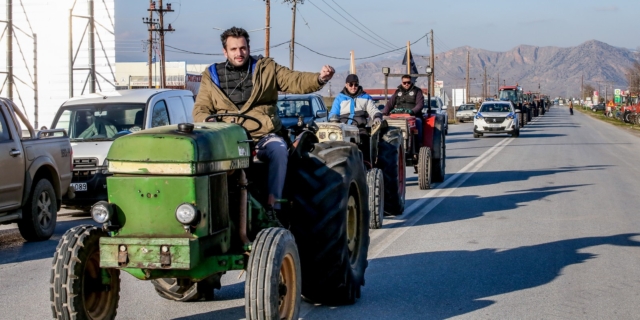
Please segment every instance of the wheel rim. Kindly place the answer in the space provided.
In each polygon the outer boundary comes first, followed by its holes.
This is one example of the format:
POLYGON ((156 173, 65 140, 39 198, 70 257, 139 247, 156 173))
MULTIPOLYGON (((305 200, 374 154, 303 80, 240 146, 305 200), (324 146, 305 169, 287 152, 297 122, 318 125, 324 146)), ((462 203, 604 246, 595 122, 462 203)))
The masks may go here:
POLYGON ((52 218, 51 207, 52 203, 51 202, 51 198, 48 192, 44 191, 37 197, 37 205, 38 211, 37 220, 42 229, 47 229, 51 226, 52 218))
POLYGON ((296 285, 298 281, 296 274, 294 259, 292 255, 289 252, 283 259, 279 277, 279 319, 292 319, 294 314, 297 292, 297 287, 296 285))
POLYGON ((347 243, 349 251, 350 257, 354 257, 357 246, 358 216, 358 210, 356 201, 353 195, 350 194, 349 197, 347 207, 347 243))
POLYGON ((99 251, 95 250, 89 257, 86 262, 83 275, 83 299, 86 311, 91 319, 98 319, 103 318, 105 314, 109 312, 109 308, 108 307, 111 301, 110 293, 102 282, 102 273, 99 265, 100 261, 100 256, 99 251))

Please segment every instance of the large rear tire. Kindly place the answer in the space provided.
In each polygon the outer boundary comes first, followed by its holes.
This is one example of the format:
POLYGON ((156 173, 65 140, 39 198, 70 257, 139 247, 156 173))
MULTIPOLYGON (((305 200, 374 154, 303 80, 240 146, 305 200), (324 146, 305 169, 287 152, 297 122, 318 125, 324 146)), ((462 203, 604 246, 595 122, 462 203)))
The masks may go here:
POLYGON ((446 151, 445 138, 443 132, 437 126, 434 129, 434 142, 433 144, 434 150, 432 150, 431 173, 431 182, 443 182, 445 178, 446 162, 446 151))
POLYGON ((288 197, 293 201, 291 219, 291 229, 298 245, 302 270, 302 296, 315 302, 330 304, 352 304, 359 298, 361 286, 364 285, 364 275, 367 265, 370 213, 367 204, 366 174, 361 153, 354 144, 344 142, 316 143, 313 150, 300 156, 290 158, 287 188, 288 197))
POLYGON ((376 167, 382 170, 384 181, 384 212, 391 215, 402 215, 405 205, 406 181, 406 168, 404 144, 402 132, 399 128, 391 127, 382 133, 380 141, 378 145, 378 157, 376 167))
POLYGON ((109 235, 104 231, 92 225, 81 225, 68 230, 62 237, 54 254, 50 282, 50 297, 52 305, 53 317, 57 319, 77 319, 81 320, 114 319, 116 316, 119 298, 120 284, 120 270, 111 268, 101 270, 100 265, 99 238, 109 235))
POLYGON ((24 239, 28 241, 41 241, 49 239, 54 234, 57 217, 57 201, 54 189, 50 181, 46 179, 41 179, 34 185, 24 210, 22 219, 18 223, 19 232, 24 239))
POLYGON ((283 228, 267 228, 259 232, 253 243, 247 266, 247 272, 245 284, 245 310, 247 319, 274 320, 284 319, 289 320, 298 319, 301 299, 301 273, 300 260, 297 247, 293 236, 290 231, 283 228))
POLYGON ((370 224, 370 229, 379 229, 383 227, 384 211, 384 180, 382 170, 375 168, 369 170, 367 174, 368 200, 369 211, 371 215, 370 224))
POLYGON ((418 182, 420 190, 426 190, 431 188, 431 184, 432 172, 431 173, 432 165, 431 167, 432 158, 431 149, 428 147, 421 147, 419 152, 418 167, 418 182))

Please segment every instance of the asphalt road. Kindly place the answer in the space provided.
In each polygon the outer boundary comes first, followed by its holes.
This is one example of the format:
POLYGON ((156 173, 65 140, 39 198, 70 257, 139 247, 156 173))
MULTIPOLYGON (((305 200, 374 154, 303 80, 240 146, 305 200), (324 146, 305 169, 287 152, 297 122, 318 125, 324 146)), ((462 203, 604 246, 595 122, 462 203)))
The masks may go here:
MULTIPOLYGON (((300 315, 305 319, 534 319, 637 319, 640 314, 640 214, 637 209, 640 203, 640 138, 577 112, 570 117, 566 108, 554 106, 551 111, 523 129, 518 139, 500 135, 474 139, 471 132, 472 124, 451 125, 447 141, 447 175, 445 181, 432 190, 420 191, 417 186, 417 179, 410 168, 407 209, 404 215, 387 219, 383 229, 371 231, 370 261, 361 299, 353 306, 331 307, 303 304, 300 315)), ((24 243, 11 225, 0 230, 0 283, 1 319, 45 319, 51 317, 48 289, 52 254, 59 238, 70 226, 89 222, 81 217, 64 216, 52 240, 41 243, 24 243)), ((158 297, 150 283, 139 281, 123 273, 119 319, 239 319, 244 317, 244 287, 240 273, 232 272, 223 277, 223 288, 216 292, 216 300, 211 302, 181 303, 169 302, 158 297)))

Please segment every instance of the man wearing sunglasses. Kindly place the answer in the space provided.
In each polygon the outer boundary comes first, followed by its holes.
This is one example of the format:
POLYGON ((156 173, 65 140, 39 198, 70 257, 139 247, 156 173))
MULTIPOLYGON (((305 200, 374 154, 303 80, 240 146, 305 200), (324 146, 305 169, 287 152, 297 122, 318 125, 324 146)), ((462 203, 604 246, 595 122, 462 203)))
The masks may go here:
MULTIPOLYGON (((406 109, 410 110, 410 114, 416 116, 416 125, 418 129, 418 136, 422 138, 422 111, 424 103, 424 96, 421 88, 414 85, 412 79, 409 75, 403 75, 401 85, 399 85, 396 91, 389 100, 382 112, 385 115, 389 115, 393 109, 406 109)), ((420 143, 422 139, 416 139, 420 143)))
POLYGON ((346 79, 345 88, 337 96, 333 102, 329 117, 333 121, 339 121, 350 124, 354 124, 360 127, 364 127, 370 118, 373 119, 372 125, 376 125, 380 124, 382 118, 382 114, 377 108, 371 96, 365 92, 359 84, 359 78, 354 74, 349 74, 346 79))

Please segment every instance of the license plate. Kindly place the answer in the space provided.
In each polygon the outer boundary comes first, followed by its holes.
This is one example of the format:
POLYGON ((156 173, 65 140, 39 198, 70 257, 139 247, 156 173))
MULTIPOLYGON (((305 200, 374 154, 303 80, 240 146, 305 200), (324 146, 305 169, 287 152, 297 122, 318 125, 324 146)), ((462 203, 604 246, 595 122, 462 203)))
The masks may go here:
POLYGON ((497 128, 501 126, 501 124, 489 124, 489 127, 493 128, 497 128))
POLYGON ((77 191, 87 191, 87 183, 71 183, 71 186, 73 186, 76 192, 77 191))

